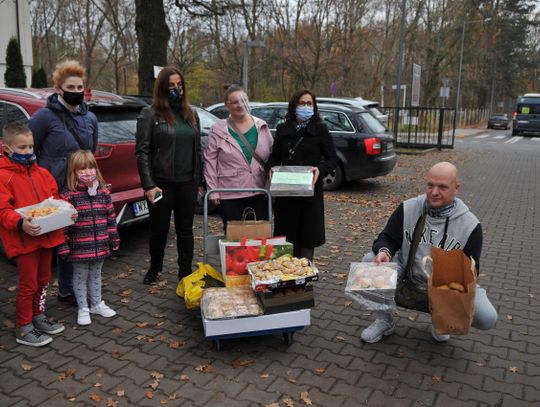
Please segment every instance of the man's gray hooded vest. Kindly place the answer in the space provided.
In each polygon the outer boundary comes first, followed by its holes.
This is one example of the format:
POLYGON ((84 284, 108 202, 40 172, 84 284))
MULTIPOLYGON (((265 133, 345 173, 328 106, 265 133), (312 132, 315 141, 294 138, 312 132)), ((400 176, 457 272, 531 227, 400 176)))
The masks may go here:
MULTIPOLYGON (((428 215, 426 219, 425 227, 418 247, 412 269, 412 275, 413 281, 420 287, 427 288, 427 277, 422 270, 421 264, 423 256, 431 256, 431 247, 440 247, 444 239, 444 230, 447 217, 432 217, 428 215)), ((476 228, 479 222, 475 215, 471 213, 468 207, 459 198, 455 198, 455 204, 453 209, 448 216, 449 220, 446 239, 444 245, 444 250, 462 249, 466 244, 472 231, 476 228)), ((402 272, 406 266, 409 252, 415 226, 424 208, 426 200, 426 194, 405 201, 403 205, 404 210, 403 231, 403 240, 401 248, 397 255, 397 261, 402 272)), ((431 268, 429 266, 426 271, 431 272, 431 268)))

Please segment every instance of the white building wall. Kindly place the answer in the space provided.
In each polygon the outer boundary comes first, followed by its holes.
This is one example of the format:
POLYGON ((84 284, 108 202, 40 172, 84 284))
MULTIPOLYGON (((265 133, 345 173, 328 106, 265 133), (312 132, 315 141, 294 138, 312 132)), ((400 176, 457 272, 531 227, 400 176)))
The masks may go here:
POLYGON ((27 86, 30 86, 31 80, 33 61, 32 52, 32 44, 30 18, 30 8, 27 0, 4 0, 0 2, 0 87, 5 87, 4 76, 6 68, 6 53, 9 40, 13 37, 17 37, 17 9, 18 7, 19 29, 19 40, 27 82, 27 86))

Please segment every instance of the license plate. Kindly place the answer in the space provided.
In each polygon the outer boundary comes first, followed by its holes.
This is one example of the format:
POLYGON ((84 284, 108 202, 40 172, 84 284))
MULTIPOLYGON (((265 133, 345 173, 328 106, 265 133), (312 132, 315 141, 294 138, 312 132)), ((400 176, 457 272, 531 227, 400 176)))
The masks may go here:
POLYGON ((142 216, 148 214, 149 210, 148 209, 148 205, 146 200, 142 200, 144 201, 139 201, 132 204, 135 217, 137 217, 142 216))
POLYGON ((386 146, 386 151, 393 151, 394 147, 393 142, 388 142, 386 146))

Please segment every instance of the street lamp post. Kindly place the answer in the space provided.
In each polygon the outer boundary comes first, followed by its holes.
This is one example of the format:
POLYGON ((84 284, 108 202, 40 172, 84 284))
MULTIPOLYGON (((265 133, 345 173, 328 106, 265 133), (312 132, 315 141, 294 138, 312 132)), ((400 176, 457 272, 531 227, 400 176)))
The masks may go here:
POLYGON ((244 41, 243 66, 243 86, 244 90, 248 95, 248 76, 249 56, 249 47, 265 47, 265 42, 261 40, 256 40, 254 41, 244 41))

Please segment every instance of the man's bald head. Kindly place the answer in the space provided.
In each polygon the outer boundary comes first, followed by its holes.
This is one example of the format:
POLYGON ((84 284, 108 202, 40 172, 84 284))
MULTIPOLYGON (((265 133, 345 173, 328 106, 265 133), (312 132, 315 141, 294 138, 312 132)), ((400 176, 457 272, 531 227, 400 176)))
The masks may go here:
POLYGON ((452 203, 460 188, 459 175, 457 168, 452 164, 448 162, 439 162, 430 168, 426 176, 427 185, 426 189, 427 203, 433 208, 442 208, 452 203))

